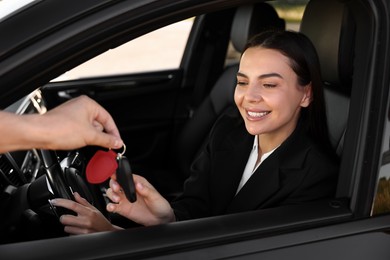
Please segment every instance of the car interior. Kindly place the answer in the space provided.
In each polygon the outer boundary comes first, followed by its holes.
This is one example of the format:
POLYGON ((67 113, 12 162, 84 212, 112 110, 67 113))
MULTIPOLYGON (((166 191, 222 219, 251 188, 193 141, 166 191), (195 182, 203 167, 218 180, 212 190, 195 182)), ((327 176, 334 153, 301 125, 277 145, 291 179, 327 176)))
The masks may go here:
MULTIPOLYGON (((310 38, 315 46, 319 55, 324 83, 324 91, 327 107, 328 125, 331 142, 338 156, 342 156, 344 137, 346 131, 349 111, 349 102, 352 85, 352 73, 354 53, 354 21, 343 4, 336 1, 330 1, 325 4, 319 0, 311 0, 306 7, 299 30, 310 38), (334 14, 329 17, 329 13, 334 14)), ((203 101, 194 112, 192 117, 183 128, 178 138, 177 157, 180 170, 188 176, 191 163, 193 159, 218 116, 230 105, 234 104, 233 97, 236 73, 238 69, 238 62, 227 66, 203 101)), ((268 29, 285 29, 285 21, 279 17, 274 8, 267 3, 259 3, 248 6, 239 7, 235 13, 232 24, 230 39, 236 50, 241 53, 247 40, 255 34, 268 29)))
MULTIPOLYGON (((184 126, 178 136, 177 143, 177 163, 181 172, 188 176, 190 175, 190 166, 196 154, 204 142, 214 123, 224 110, 230 106, 234 105, 233 96, 236 83, 236 73, 238 70, 238 61, 226 66, 214 85, 193 113, 192 117, 188 121, 184 126)), ((285 30, 285 21, 279 17, 277 13, 273 7, 267 3, 258 3, 251 5, 243 6, 238 8, 234 15, 230 35, 230 40, 236 51, 240 54, 245 46, 246 41, 251 37, 257 33, 271 29, 285 30)))
MULTIPOLYGON (((211 28, 209 34, 191 35, 185 53, 200 51, 203 56, 195 61, 183 59, 180 70, 140 74, 118 77, 112 82, 110 78, 102 79, 98 83, 91 79, 84 79, 66 83, 60 82, 50 82, 41 89, 43 97, 49 109, 69 98, 63 95, 65 90, 73 95, 86 94, 90 95, 108 110, 113 113, 127 144, 131 144, 134 148, 127 153, 134 171, 141 173, 168 199, 174 199, 181 191, 183 182, 190 174, 191 162, 201 148, 214 122, 225 109, 233 104, 233 96, 238 66, 237 62, 226 64, 224 58, 230 40, 236 50, 240 53, 248 39, 256 33, 272 28, 285 29, 287 24, 278 14, 271 4, 260 2, 207 15, 198 16, 194 23, 194 30, 206 25, 211 28), (145 99, 145 93, 140 88, 146 85, 153 89, 162 86, 167 88, 168 92, 156 91, 150 99, 156 106, 150 109, 146 108, 142 103, 145 99), (126 92, 121 88, 123 81, 138 87, 126 92), (173 97, 185 97, 186 103, 177 103, 173 97), (159 113, 174 115, 174 120, 163 118, 159 113), (171 90, 171 85, 182 84, 178 92, 171 90), (185 88, 186 82, 179 83, 184 77, 192 88, 185 88), (149 116, 155 112, 155 107, 162 109, 155 115, 149 116), (146 127, 132 127, 133 122, 141 125, 146 127), (108 92, 108 87, 118 92, 108 92), (151 118, 158 123, 148 123, 151 118), (168 125, 172 128, 168 131, 164 128, 168 125), (197 45, 202 40, 207 43, 197 45), (128 95, 137 94, 129 99, 128 95), (120 103, 127 103, 125 108, 120 103)), ((355 22, 345 3, 334 1, 310 0, 306 7, 299 30, 310 38, 316 47, 320 60, 324 84, 331 141, 341 160, 341 170, 346 168, 343 150, 345 137, 348 133, 350 116, 350 103, 355 55, 355 22)), ((264 210, 256 215, 242 214, 243 224, 237 226, 233 218, 220 219, 221 227, 215 231, 222 236, 222 228, 229 226, 231 235, 228 239, 239 239, 247 230, 246 237, 262 232, 296 230, 348 218, 352 215, 348 206, 350 194, 345 179, 352 177, 344 174, 340 176, 340 182, 336 196, 340 200, 330 200, 318 202, 308 206, 287 207, 283 209, 264 210), (284 212, 289 212, 289 220, 282 217, 284 212)), ((104 211, 105 197, 101 194, 107 188, 106 183, 99 187, 90 185, 83 180, 83 164, 77 164, 78 160, 85 161, 96 151, 96 147, 89 147, 80 151, 86 158, 79 157, 79 151, 70 155, 58 150, 58 154, 64 158, 63 163, 68 163, 79 170, 68 174, 66 180, 73 190, 80 192, 91 201, 110 219, 115 223, 129 228, 137 226, 116 215, 111 215, 104 211)), ((55 226, 54 236, 62 235, 60 226, 55 223, 57 219, 50 215, 51 208, 47 205, 43 206, 42 197, 47 197, 42 192, 46 184, 45 178, 38 178, 26 191, 34 205, 34 213, 31 209, 23 215, 25 225, 35 224, 27 228, 29 233, 41 233, 37 238, 53 236, 53 232, 48 230, 55 226), (40 211, 44 217, 35 215, 40 211)), ((196 232, 197 224, 193 221, 188 221, 188 230, 196 232)), ((214 224, 215 218, 209 218, 205 223, 214 224)), ((11 237, 21 236, 18 229, 11 237)), ((25 238, 25 240, 36 239, 33 235, 25 238)), ((142 232, 137 228, 133 232, 142 232)), ((15 240, 7 238, 9 243, 15 240)), ((146 235, 144 239, 151 238, 146 235)))
POLYGON ((318 1, 312 1, 306 6, 306 11, 302 19, 300 31, 309 37, 315 46, 319 56, 321 65, 321 70, 324 82, 324 88, 327 107, 328 124, 331 141, 339 156, 342 156, 343 139, 346 129, 349 110, 349 97, 351 92, 352 82, 352 71, 354 52, 353 43, 354 45, 354 32, 353 30, 354 22, 348 14, 346 9, 343 4, 335 1, 331 1, 325 6, 318 1), (323 8, 327 8, 327 11, 331 11, 332 17, 326 16, 323 8), (316 27, 311 26, 315 21, 316 27))

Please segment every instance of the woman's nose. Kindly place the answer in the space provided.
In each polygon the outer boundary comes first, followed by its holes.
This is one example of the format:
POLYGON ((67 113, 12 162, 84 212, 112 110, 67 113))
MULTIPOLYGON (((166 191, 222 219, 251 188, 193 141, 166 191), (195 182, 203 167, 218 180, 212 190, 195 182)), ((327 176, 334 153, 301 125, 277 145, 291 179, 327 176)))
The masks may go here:
POLYGON ((259 102, 263 99, 261 91, 259 87, 255 85, 249 85, 245 94, 245 99, 250 102, 259 102))

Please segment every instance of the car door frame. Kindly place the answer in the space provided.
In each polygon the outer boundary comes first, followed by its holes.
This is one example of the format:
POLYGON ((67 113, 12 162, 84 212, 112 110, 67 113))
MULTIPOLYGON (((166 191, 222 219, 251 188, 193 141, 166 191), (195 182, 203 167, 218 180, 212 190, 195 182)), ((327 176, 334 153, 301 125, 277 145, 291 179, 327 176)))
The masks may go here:
POLYGON ((251 257, 255 253, 259 256, 280 256, 285 253, 304 254, 306 249, 312 245, 320 245, 328 253, 323 255, 313 249, 309 252, 323 259, 327 256, 332 256, 336 259, 353 255, 368 255, 367 250, 372 255, 371 249, 376 249, 380 260, 382 255, 389 256, 387 248, 388 240, 387 231, 390 227, 390 215, 369 218, 370 209, 380 157, 379 152, 382 142, 384 120, 387 114, 389 88, 389 76, 387 72, 389 67, 389 26, 388 1, 366 1, 360 0, 358 5, 348 3, 360 18, 367 15, 370 22, 364 26, 359 26, 358 39, 363 40, 365 31, 374 37, 360 43, 359 49, 367 51, 355 62, 359 64, 354 81, 358 90, 352 93, 351 109, 355 111, 349 118, 349 130, 345 140, 346 162, 342 168, 349 174, 342 176, 341 183, 346 190, 339 193, 351 197, 352 201, 333 200, 314 205, 306 205, 294 206, 294 211, 289 207, 180 222, 164 225, 76 237, 71 237, 14 244, 0 246, 0 251, 6 256, 42 256, 55 255, 66 250, 65 257, 86 258, 103 258, 117 257, 117 259, 133 256, 138 258, 147 257, 161 258, 168 257, 184 257, 218 256, 229 257, 244 256, 251 257), (331 250, 338 240, 347 247, 336 251, 331 250), (375 239, 378 243, 367 243, 367 239, 375 239), (357 247, 353 242, 356 237, 360 242, 357 247), (277 220, 269 216, 281 216, 277 220), (296 216, 296 222, 290 222, 296 216))

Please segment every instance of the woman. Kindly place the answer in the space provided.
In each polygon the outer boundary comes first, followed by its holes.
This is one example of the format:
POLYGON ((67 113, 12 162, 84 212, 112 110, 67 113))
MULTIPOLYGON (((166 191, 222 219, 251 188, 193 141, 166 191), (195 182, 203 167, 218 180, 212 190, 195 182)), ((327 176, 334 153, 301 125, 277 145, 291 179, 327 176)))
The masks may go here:
MULTIPOLYGON (((248 42, 241 58, 234 97, 236 107, 230 108, 219 118, 209 136, 209 141, 192 165, 192 174, 185 184, 183 195, 171 203, 165 200, 145 178, 134 175, 138 200, 133 204, 127 200, 113 177, 106 195, 114 202, 107 205, 107 210, 121 215, 143 225, 153 225, 181 220, 302 203, 332 197, 335 191, 338 169, 338 161, 329 142, 321 77, 318 58, 314 47, 308 38, 301 33, 286 31, 269 31, 255 36, 248 42)), ((73 217, 73 221, 67 221, 68 215, 61 222, 69 227, 82 226, 84 222, 74 220, 81 217, 73 217)), ((60 201, 59 206, 66 206, 60 201)))

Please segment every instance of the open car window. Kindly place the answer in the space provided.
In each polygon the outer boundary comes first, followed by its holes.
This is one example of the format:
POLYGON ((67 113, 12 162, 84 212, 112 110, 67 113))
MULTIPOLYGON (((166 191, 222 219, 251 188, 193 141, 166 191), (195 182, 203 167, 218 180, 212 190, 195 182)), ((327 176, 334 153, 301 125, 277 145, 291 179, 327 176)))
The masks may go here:
POLYGON ((178 69, 184 52, 187 41, 193 22, 194 18, 190 18, 167 26, 151 32, 108 51, 82 64, 53 80, 58 81, 70 80, 100 76, 107 76, 122 75, 140 72, 146 72, 162 70, 178 69))

